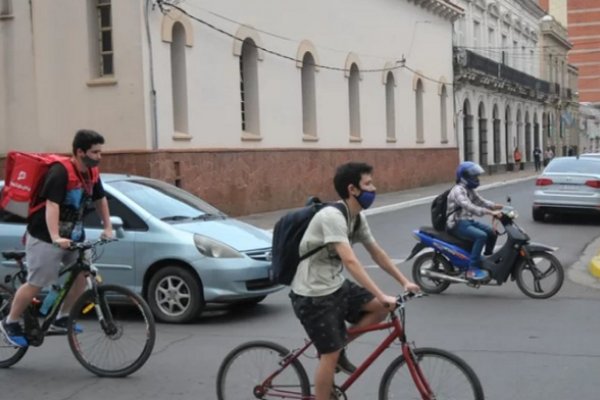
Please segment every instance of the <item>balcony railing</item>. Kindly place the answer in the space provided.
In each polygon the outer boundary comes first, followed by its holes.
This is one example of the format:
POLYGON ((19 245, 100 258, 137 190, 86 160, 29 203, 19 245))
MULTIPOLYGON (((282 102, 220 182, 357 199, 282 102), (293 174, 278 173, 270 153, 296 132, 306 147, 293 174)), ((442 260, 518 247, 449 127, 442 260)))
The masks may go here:
POLYGON ((466 50, 466 67, 477 70, 486 74, 515 83, 527 88, 546 94, 560 94, 560 86, 557 84, 552 84, 547 81, 541 80, 501 63, 499 63, 488 58, 468 50, 466 50))

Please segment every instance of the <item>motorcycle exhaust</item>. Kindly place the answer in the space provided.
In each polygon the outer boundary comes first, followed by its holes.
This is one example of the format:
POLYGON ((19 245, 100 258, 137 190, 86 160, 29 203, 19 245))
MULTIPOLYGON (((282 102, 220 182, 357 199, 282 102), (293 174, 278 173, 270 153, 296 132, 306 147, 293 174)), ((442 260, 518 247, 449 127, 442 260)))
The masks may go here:
POLYGON ((432 278, 442 279, 456 283, 465 283, 465 284, 469 283, 469 281, 465 279, 451 276, 441 273, 429 270, 425 270, 422 274, 427 277, 432 278))

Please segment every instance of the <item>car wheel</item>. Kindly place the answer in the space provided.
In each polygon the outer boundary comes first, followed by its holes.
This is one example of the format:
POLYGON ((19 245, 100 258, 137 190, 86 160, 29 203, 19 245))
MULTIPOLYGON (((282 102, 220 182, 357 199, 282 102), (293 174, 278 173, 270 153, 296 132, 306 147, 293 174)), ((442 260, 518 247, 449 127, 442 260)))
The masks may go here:
POLYGON ((532 211, 532 217, 534 221, 538 222, 542 222, 544 221, 545 211, 544 213, 543 209, 537 208, 533 208, 532 211))
POLYGON ((189 271, 184 268, 177 266, 167 266, 159 269, 152 277, 149 283, 147 296, 149 305, 155 317, 162 322, 175 323, 183 323, 191 320, 199 315, 204 305, 203 295, 201 285, 195 276, 189 271))

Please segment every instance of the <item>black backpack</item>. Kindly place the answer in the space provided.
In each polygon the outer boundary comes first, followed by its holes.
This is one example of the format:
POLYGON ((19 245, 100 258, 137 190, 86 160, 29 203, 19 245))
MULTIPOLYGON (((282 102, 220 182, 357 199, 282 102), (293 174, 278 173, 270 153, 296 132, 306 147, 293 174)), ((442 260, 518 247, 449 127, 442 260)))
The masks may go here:
MULTIPOLYGON (((327 245, 320 246, 301 256, 299 253, 299 247, 303 236, 310 222, 317 212, 326 207, 331 206, 336 208, 341 211, 345 218, 348 219, 347 209, 345 205, 341 203, 322 203, 318 198, 312 197, 308 201, 306 206, 300 209, 292 211, 280 218, 273 228, 272 253, 273 282, 281 284, 290 285, 294 277, 300 262, 305 259, 315 254, 327 245)), ((356 222, 353 233, 357 231, 360 225, 360 217, 356 222)))
POLYGON ((436 197, 433 201, 431 205, 431 218, 432 224, 435 229, 439 231, 445 231, 446 227, 447 217, 461 208, 459 206, 447 215, 447 198, 449 194, 452 189, 448 189, 436 197))

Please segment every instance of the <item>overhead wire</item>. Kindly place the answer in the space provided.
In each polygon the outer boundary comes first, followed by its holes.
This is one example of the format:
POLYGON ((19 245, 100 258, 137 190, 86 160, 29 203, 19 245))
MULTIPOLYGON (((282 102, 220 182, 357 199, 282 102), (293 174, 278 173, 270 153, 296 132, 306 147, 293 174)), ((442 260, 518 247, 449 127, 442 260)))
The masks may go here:
MULTIPOLYGON (((166 2, 163 0, 156 0, 163 13, 168 16, 168 12, 163 7, 169 7, 179 11, 191 19, 211 29, 240 42, 245 42, 245 38, 240 38, 229 32, 207 21, 192 14, 178 5, 166 2)), ((376 73, 385 72, 402 69, 406 69, 417 74, 422 78, 426 80, 438 83, 442 83, 448 86, 454 85, 449 82, 445 82, 425 75, 411 68, 406 65, 406 59, 403 57, 392 61, 394 65, 389 67, 360 69, 360 73, 376 73)), ((253 42, 246 42, 255 48, 271 55, 297 63, 302 63, 304 61, 282 53, 259 45, 253 42)), ((349 73, 351 71, 347 68, 315 63, 310 64, 321 69, 349 73)), ((269 33, 269 35, 280 39, 293 41, 294 40, 283 36, 269 33)), ((244 25, 236 21, 229 19, 230 22, 234 22, 238 24, 244 25)), ((267 32, 263 30, 252 28, 259 32, 267 32)), ((221 18, 228 18, 223 16, 220 15, 221 18)))

